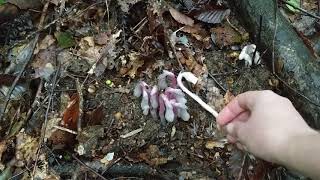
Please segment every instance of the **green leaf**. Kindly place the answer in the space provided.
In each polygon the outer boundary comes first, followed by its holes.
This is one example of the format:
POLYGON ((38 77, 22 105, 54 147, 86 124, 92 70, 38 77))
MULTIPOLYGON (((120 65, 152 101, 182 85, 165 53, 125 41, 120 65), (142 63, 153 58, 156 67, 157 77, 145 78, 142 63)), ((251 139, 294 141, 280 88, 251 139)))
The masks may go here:
POLYGON ((58 45, 62 48, 69 48, 75 45, 75 41, 73 37, 70 33, 66 32, 59 32, 55 33, 55 36, 58 42, 58 45))
POLYGON ((295 8, 300 8, 300 0, 288 0, 287 3, 289 4, 286 4, 287 8, 292 12, 297 12, 300 11, 295 8))
POLYGON ((6 3, 5 0, 0 0, 0 6, 6 3))

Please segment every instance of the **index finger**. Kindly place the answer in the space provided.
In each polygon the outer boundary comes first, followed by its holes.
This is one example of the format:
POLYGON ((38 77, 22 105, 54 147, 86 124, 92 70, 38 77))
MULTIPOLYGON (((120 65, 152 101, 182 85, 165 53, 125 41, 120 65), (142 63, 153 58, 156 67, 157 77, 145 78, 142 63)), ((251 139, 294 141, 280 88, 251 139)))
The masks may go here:
POLYGON ((239 95, 232 100, 219 114, 217 118, 217 121, 220 126, 223 126, 234 120, 234 119, 242 113, 246 111, 251 111, 253 108, 257 98, 260 92, 258 91, 249 91, 239 95))

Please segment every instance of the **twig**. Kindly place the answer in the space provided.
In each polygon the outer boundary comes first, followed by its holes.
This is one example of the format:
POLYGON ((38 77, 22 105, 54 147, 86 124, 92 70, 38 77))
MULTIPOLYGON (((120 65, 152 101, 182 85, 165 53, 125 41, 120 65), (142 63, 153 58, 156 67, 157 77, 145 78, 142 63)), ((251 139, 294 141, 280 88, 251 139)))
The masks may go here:
POLYGON ((53 81, 52 85, 52 89, 51 89, 49 97, 48 104, 46 111, 45 117, 45 121, 43 125, 40 139, 39 144, 37 149, 37 153, 36 157, 35 164, 33 171, 33 175, 34 175, 37 167, 37 164, 40 153, 40 148, 44 140, 46 130, 48 121, 48 116, 50 109, 53 98, 54 90, 56 86, 56 84, 61 67, 61 63, 59 62, 58 70, 57 68, 53 81))
POLYGON ((124 139, 130 137, 139 133, 144 130, 142 129, 144 128, 141 128, 134 130, 124 135, 119 136, 124 139))
POLYGON ((107 180, 107 179, 93 169, 84 163, 73 154, 71 154, 73 158, 83 166, 88 169, 88 170, 101 178, 101 179, 106 180, 107 180))
POLYGON ((53 127, 62 131, 63 131, 73 134, 77 135, 78 133, 72 130, 59 126, 56 125, 54 126, 53 127))
MULTIPOLYGON (((36 33, 35 37, 30 45, 31 45, 31 51, 26 58, 26 60, 22 67, 22 68, 18 75, 15 79, 6 97, 5 104, 2 112, 0 112, 0 122, 2 121, 8 105, 11 97, 11 95, 14 89, 22 75, 32 58, 33 57, 33 53, 34 51, 39 38, 39 33, 36 33)), ((44 5, 40 19, 38 27, 38 30, 43 28, 43 25, 44 21, 48 8, 50 1, 46 1, 48 2, 44 5)))
POLYGON ((275 74, 275 40, 277 35, 278 23, 277 10, 278 12, 278 0, 274 0, 276 1, 275 6, 274 18, 275 24, 274 34, 272 44, 272 73, 275 74))
MULTIPOLYGON (((253 58, 253 64, 255 64, 255 62, 254 62, 258 48, 258 46, 260 46, 261 37, 262 27, 262 23, 263 17, 264 16, 260 15, 259 24, 259 29, 257 37, 256 35, 256 40, 255 44, 256 42, 256 46, 253 56, 252 60, 253 58)), ((258 60, 257 62, 259 62, 258 60)))
POLYGON ((23 65, 21 70, 18 75, 15 79, 11 87, 10 88, 5 100, 4 108, 3 109, 1 113, 0 111, 0 122, 3 121, 4 114, 5 114, 7 107, 11 98, 11 95, 18 82, 22 75, 32 58, 34 49, 35 49, 36 45, 37 42, 39 38, 39 34, 37 34, 31 44, 31 51, 26 58, 25 63, 23 65))
POLYGON ((243 33, 234 25, 230 22, 229 18, 225 19, 227 20, 227 22, 231 27, 232 28, 240 35, 243 35, 243 33))
POLYGON ((299 7, 294 6, 294 5, 287 1, 281 0, 282 2, 292 7, 293 8, 298 10, 304 13, 309 16, 317 19, 320 20, 320 17, 311 13, 304 9, 299 7))
POLYGON ((227 91, 217 80, 210 72, 208 73, 209 75, 221 89, 225 92, 227 92, 227 91))
MULTIPOLYGON (((184 71, 184 68, 178 56, 177 57, 177 52, 175 48, 176 48, 174 44, 174 41, 173 43, 171 39, 172 34, 170 34, 168 30, 165 30, 165 32, 167 36, 169 39, 169 44, 177 61, 179 65, 181 71, 184 71)), ((176 33, 182 29, 183 28, 181 28, 176 31, 172 33, 176 33)))
POLYGON ((225 76, 232 75, 236 75, 240 73, 238 69, 236 69, 236 70, 228 72, 218 73, 210 73, 210 75, 214 77, 219 76, 225 76))
POLYGON ((298 95, 310 103, 318 107, 320 107, 320 104, 315 103, 317 102, 312 101, 312 100, 296 90, 288 84, 276 74, 273 75, 277 78, 277 79, 292 91, 296 94, 298 95))
POLYGON ((41 79, 36 93, 35 97, 30 109, 29 109, 27 113, 26 120, 30 119, 31 118, 31 114, 32 114, 34 108, 39 104, 40 104, 39 101, 40 98, 43 85, 43 79, 41 79))
POLYGON ((77 131, 80 132, 81 132, 82 119, 83 113, 83 100, 82 85, 81 86, 78 78, 76 80, 76 85, 77 91, 79 95, 79 117, 77 123, 77 131))
POLYGON ((107 13, 107 20, 108 28, 110 28, 110 18, 109 5, 108 0, 105 0, 106 7, 107 13))

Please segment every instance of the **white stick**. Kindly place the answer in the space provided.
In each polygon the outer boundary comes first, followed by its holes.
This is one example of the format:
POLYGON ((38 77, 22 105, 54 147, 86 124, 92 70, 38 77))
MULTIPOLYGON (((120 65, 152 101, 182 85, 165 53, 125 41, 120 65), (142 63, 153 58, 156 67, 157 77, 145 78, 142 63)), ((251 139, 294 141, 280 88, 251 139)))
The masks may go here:
POLYGON ((125 139, 126 138, 130 137, 141 132, 142 130, 143 132, 143 128, 139 128, 139 129, 134 130, 124 135, 121 135, 120 137, 125 139))
POLYGON ((198 96, 191 92, 184 86, 182 82, 182 78, 186 78, 185 79, 193 84, 196 84, 198 80, 198 79, 195 75, 190 72, 182 72, 184 73, 180 73, 177 78, 177 83, 180 88, 187 94, 197 102, 206 110, 212 114, 216 119, 218 115, 218 112, 211 107, 203 101, 198 96))

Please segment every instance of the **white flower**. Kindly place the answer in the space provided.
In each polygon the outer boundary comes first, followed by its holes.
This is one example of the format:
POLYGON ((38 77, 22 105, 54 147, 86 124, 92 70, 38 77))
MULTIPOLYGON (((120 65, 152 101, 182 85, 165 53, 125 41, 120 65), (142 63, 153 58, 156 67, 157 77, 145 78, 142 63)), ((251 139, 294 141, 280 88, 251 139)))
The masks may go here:
POLYGON ((158 86, 160 90, 165 89, 170 86, 172 87, 176 86, 176 78, 174 74, 174 73, 164 70, 163 69, 163 73, 159 75, 158 80, 158 86), (170 84, 171 85, 168 85, 168 78, 169 76, 170 84))
POLYGON ((164 102, 166 108, 165 111, 165 119, 169 122, 173 122, 175 117, 172 104, 171 103, 167 97, 163 94, 161 94, 161 96, 164 102))
POLYGON ((255 64, 259 64, 261 63, 260 54, 258 51, 256 51, 256 46, 255 44, 251 44, 246 46, 242 49, 242 50, 239 56, 239 60, 244 60, 247 67, 252 66, 253 62, 255 64), (253 61, 253 58, 254 54, 255 50, 256 52, 254 59, 253 61))
POLYGON ((147 91, 144 90, 142 94, 141 109, 142 107, 143 113, 144 115, 148 115, 150 107, 149 104, 149 96, 147 92, 147 91))
POLYGON ((150 93, 150 100, 151 106, 153 109, 157 109, 159 105, 158 102, 158 90, 157 86, 153 86, 153 87, 150 93))

